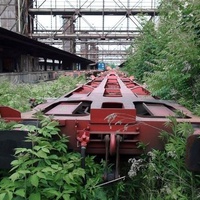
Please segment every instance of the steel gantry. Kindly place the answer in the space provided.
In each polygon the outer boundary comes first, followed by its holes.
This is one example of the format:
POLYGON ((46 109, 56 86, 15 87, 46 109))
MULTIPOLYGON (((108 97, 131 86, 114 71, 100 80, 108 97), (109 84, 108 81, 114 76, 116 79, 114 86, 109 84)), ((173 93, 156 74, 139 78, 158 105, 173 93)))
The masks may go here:
POLYGON ((110 62, 118 64, 122 63, 126 59, 125 50, 130 46, 134 39, 134 38, 138 36, 142 30, 142 24, 139 17, 142 13, 148 20, 153 19, 157 16, 157 0, 25 0, 19 0, 15 1, 9 0, 3 0, 4 3, 0 3, 0 18, 2 23, 5 16, 7 16, 6 11, 12 5, 14 11, 14 2, 16 2, 15 9, 16 22, 12 26, 15 30, 32 38, 46 43, 87 58, 96 61, 96 62, 100 60, 108 63, 110 62))

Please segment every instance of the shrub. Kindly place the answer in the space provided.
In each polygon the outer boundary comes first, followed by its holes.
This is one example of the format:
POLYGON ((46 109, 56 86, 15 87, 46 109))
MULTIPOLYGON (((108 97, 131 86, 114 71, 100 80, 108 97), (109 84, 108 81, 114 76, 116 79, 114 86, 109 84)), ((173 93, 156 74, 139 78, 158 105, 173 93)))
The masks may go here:
POLYGON ((32 200, 42 200, 61 199, 65 200, 90 199, 99 199, 97 194, 102 193, 98 187, 94 188, 100 180, 101 182, 102 166, 94 162, 94 157, 86 157, 86 169, 81 168, 81 157, 79 153, 69 152, 67 146, 68 138, 59 134, 59 129, 57 128, 58 122, 54 121, 50 118, 43 117, 40 123, 42 127, 38 127, 31 125, 14 125, 19 128, 19 127, 23 130, 28 130, 28 135, 26 141, 32 143, 32 149, 22 148, 16 148, 15 155, 16 159, 11 163, 12 165, 11 173, 9 177, 4 177, 0 183, 0 199, 5 200, 23 200, 27 199, 32 200), (86 177, 87 182, 83 181, 86 177))

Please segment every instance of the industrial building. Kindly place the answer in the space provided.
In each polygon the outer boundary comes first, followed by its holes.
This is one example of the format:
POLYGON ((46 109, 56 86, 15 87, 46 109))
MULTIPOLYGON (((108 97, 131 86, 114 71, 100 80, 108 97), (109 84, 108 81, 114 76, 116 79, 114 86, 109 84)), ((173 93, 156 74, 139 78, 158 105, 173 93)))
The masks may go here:
POLYGON ((72 0, 6 0, 2 0, 0 4, 0 54, 0 73, 31 73, 60 70, 73 70, 86 69, 88 64, 95 63, 99 61, 104 62, 108 64, 113 63, 119 65, 125 61, 127 57, 127 51, 134 39, 141 33, 142 25, 138 16, 142 14, 149 20, 154 20, 157 15, 157 0, 146 1, 142 0, 133 1, 129 0, 72 0))

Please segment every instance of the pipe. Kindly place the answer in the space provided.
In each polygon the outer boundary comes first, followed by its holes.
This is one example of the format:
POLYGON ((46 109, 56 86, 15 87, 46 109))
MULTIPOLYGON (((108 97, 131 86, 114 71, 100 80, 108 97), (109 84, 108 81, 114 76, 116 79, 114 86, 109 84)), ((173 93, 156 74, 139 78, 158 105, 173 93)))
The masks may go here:
POLYGON ((21 18, 20 5, 20 0, 18 0, 18 32, 21 33, 21 19, 19 18, 21 18))
POLYGON ((111 133, 110 136, 110 155, 115 155, 116 153, 116 137, 115 133, 111 133))
POLYGON ((110 139, 109 135, 106 135, 105 138, 106 154, 105 152, 105 167, 104 180, 107 180, 108 178, 108 162, 109 148, 109 143, 110 139))
POLYGON ((115 175, 115 179, 119 178, 119 149, 121 138, 120 134, 119 136, 118 134, 116 137, 116 164, 115 175))
POLYGON ((86 147, 85 146, 81 146, 81 166, 84 170, 85 168, 85 157, 86 147))
MULTIPOLYGON (((81 166, 84 170, 85 168, 85 157, 86 147, 85 146, 81 146, 81 166)), ((85 186, 86 182, 86 174, 85 177, 83 179, 83 183, 85 186)))

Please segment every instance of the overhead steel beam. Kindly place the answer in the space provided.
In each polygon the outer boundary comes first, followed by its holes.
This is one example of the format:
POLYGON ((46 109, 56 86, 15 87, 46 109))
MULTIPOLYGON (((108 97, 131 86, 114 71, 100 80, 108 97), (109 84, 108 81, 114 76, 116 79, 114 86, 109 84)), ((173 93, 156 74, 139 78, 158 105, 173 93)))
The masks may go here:
POLYGON ((114 62, 115 61, 116 62, 120 62, 118 61, 123 62, 127 59, 123 58, 114 58, 116 57, 111 58, 107 58, 103 57, 105 58, 101 58, 97 59, 100 61, 103 60, 105 62, 109 62, 110 61, 114 62))
MULTIPOLYGON (((78 45, 85 44, 92 45, 90 44, 101 45, 123 45, 128 46, 132 44, 132 41, 130 40, 117 41, 117 40, 110 41, 100 40, 89 40, 85 41, 77 40, 76 42, 76 39, 74 43, 78 45)), ((43 42, 47 44, 62 45, 63 43, 63 41, 61 40, 51 40, 53 41, 46 39, 40 39, 42 40, 37 40, 43 42)))
POLYGON ((82 41, 78 40, 74 42, 77 44, 89 44, 104 45, 131 45, 132 43, 132 41, 130 40, 116 41, 118 40, 111 41, 95 40, 91 41, 93 40, 86 41, 82 41))
POLYGON ((98 59, 99 58, 108 59, 124 59, 128 56, 122 55, 99 55, 98 59))
POLYGON ((110 9, 106 8, 104 10, 100 9, 88 8, 75 9, 71 8, 29 8, 29 14, 36 15, 77 15, 80 17, 83 15, 128 15, 126 16, 141 14, 145 14, 150 16, 154 16, 158 15, 158 13, 157 9, 149 9, 151 8, 145 9, 144 8, 138 9, 134 8, 132 9, 114 8, 110 9))
MULTIPOLYGON (((75 44, 80 45, 80 44, 95 45, 93 44, 98 45, 125 45, 123 46, 131 45, 133 41, 131 40, 120 40, 122 41, 117 40, 113 40, 109 41, 105 40, 96 40, 92 39, 94 40, 81 41, 83 40, 75 40, 75 41, 73 40, 75 44)), ((63 44, 63 40, 52 40, 48 38, 49 39, 38 39, 38 41, 48 44, 56 44, 61 45, 63 44)))
MULTIPOLYGON (((128 34, 133 33, 141 33, 141 31, 139 30, 132 30, 134 29, 130 30, 123 30, 119 29, 111 30, 104 29, 104 32, 104 33, 108 32, 107 33, 111 32, 120 33, 130 33, 128 34)), ((96 29, 94 30, 75 30, 75 33, 87 33, 85 32, 90 33, 96 33, 94 32, 98 33, 96 32, 101 33, 103 32, 102 30, 98 30, 96 29)))
POLYGON ((121 52, 123 51, 118 52, 118 53, 114 51, 109 51, 111 52, 86 52, 88 53, 80 52, 76 52, 76 54, 83 56, 87 54, 88 55, 103 55, 114 56, 112 55, 118 56, 122 56, 127 55, 127 52, 121 52))
MULTIPOLYGON (((129 32, 127 33, 141 33, 141 31, 140 30, 130 29, 132 30, 128 30, 114 29, 116 30, 105 29, 104 32, 114 32, 125 33, 129 32)), ((49 33, 61 33, 64 31, 62 30, 58 30, 42 29, 38 29, 33 31, 36 33, 44 32, 49 33)), ((91 30, 87 29, 88 30, 81 29, 83 30, 74 30, 75 33, 95 33, 99 32, 97 33, 101 33, 104 31, 96 29, 95 30, 91 30)))
POLYGON ((110 4, 109 1, 103 0, 67 0, 67 6, 66 4, 62 7, 48 3, 45 5, 40 6, 36 8, 29 8, 28 12, 31 17, 39 20, 41 15, 51 16, 51 21, 54 16, 62 16, 65 20, 63 26, 56 30, 53 26, 45 30, 39 30, 37 27, 30 35, 30 37, 54 45, 61 47, 66 43, 73 41, 73 43, 76 48, 76 54, 81 56, 90 57, 98 57, 98 59, 106 61, 108 60, 119 63, 126 60, 127 53, 123 50, 133 44, 135 38, 139 36, 142 31, 142 25, 136 16, 143 14, 149 18, 152 18, 158 15, 158 11, 154 4, 154 0, 149 0, 152 4, 143 4, 143 0, 139 0, 135 2, 128 0, 121 2, 120 0, 114 1, 110 4), (90 22, 90 19, 97 16, 102 20, 98 24, 90 22), (97 49, 98 53, 91 53, 89 49, 93 50, 97 49), (110 21, 111 17, 117 16, 116 20, 110 21), (120 52, 113 49, 114 45, 119 46, 114 49, 120 49, 120 52), (77 27, 69 32, 71 26, 77 27), (69 24, 68 23, 72 17, 73 22, 69 24), (85 52, 82 52, 78 49, 85 49, 85 52), (105 45, 112 46, 107 49, 105 45), (86 23, 85 28, 81 25, 86 23), (109 21, 109 26, 105 24, 109 21), (133 22, 133 27, 129 25, 133 22), (98 1, 98 6, 95 5, 98 1), (124 24, 127 21, 125 28, 124 24))
POLYGON ((128 34, 130 33, 124 34, 126 33, 122 34, 117 33, 115 34, 107 34, 103 35, 99 34, 75 34, 77 33, 71 34, 61 34, 49 35, 41 33, 33 33, 35 34, 30 34, 30 37, 34 39, 48 39, 46 38, 59 39, 65 40, 72 39, 98 39, 102 40, 111 39, 133 39, 139 36, 139 34, 128 34))

